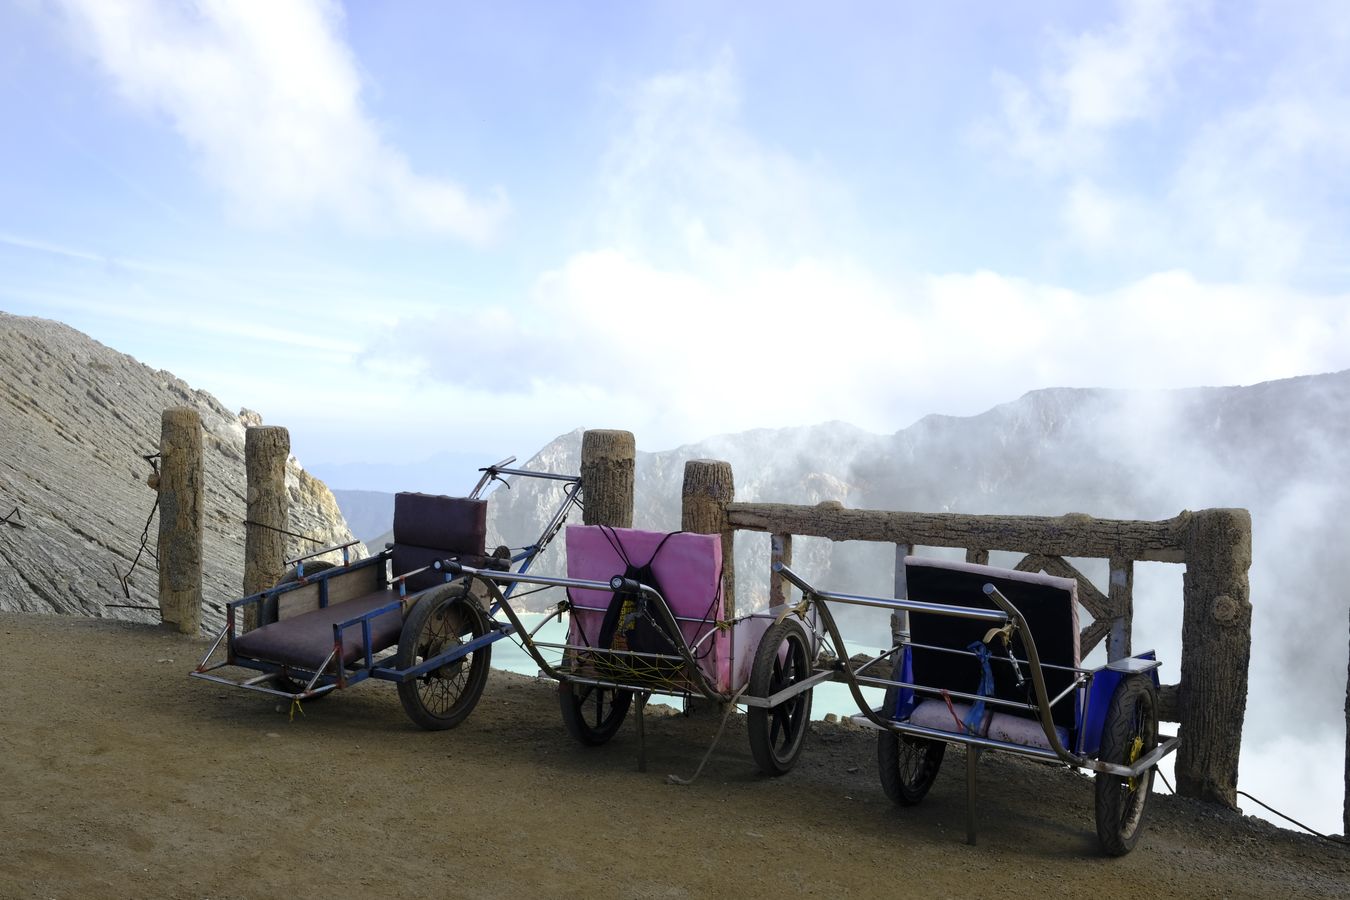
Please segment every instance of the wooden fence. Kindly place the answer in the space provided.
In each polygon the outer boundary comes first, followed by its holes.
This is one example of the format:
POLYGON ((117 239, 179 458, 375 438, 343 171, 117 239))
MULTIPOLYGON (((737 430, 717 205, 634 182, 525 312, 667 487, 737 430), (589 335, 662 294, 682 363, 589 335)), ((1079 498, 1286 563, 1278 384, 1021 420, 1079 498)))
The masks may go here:
MULTIPOLYGON (((1235 807, 1238 762, 1247 695, 1251 616, 1248 579, 1251 556, 1251 521, 1246 509, 1211 509, 1184 513, 1164 521, 1107 520, 1076 514, 1057 517, 960 515, 848 509, 834 502, 813 506, 734 502, 734 479, 729 463, 697 459, 686 464, 683 500, 683 528, 722 535, 727 573, 732 571, 733 536, 738 529, 770 534, 771 562, 791 562, 794 535, 894 544, 897 585, 903 584, 902 559, 920 546, 964 549, 968 562, 986 563, 991 550, 1023 554, 1016 568, 1076 579, 1080 603, 1093 618, 1080 635, 1084 655, 1105 639, 1109 660, 1129 656, 1131 649, 1134 562, 1157 561, 1184 565, 1181 680, 1160 692, 1163 717, 1179 723, 1182 740, 1176 761, 1177 791, 1183 795, 1235 807), (1089 581, 1065 557, 1106 559, 1110 574, 1105 592, 1089 581)), ((770 601, 777 603, 787 598, 787 585, 769 569, 770 601)), ((734 612, 734 583, 725 588, 728 616, 734 612)))

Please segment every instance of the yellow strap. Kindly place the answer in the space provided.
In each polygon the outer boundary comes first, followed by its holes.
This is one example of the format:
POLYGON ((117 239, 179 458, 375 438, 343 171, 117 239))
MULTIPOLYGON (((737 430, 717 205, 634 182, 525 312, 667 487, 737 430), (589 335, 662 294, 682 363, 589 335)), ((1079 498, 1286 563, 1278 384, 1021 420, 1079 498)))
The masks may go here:
POLYGON ((985 635, 982 643, 989 644, 996 636, 1001 638, 1006 647, 1009 643, 1011 637, 1013 626, 1011 622, 1000 628, 991 628, 985 635))
POLYGON ((297 711, 299 712, 303 718, 304 713, 301 701, 297 698, 293 698, 288 721, 293 722, 297 711))
POLYGON ((776 619, 774 624, 777 625, 784 621, 789 614, 794 614, 805 622, 806 613, 809 609, 810 603, 808 598, 804 596, 801 602, 795 606, 785 609, 776 619))

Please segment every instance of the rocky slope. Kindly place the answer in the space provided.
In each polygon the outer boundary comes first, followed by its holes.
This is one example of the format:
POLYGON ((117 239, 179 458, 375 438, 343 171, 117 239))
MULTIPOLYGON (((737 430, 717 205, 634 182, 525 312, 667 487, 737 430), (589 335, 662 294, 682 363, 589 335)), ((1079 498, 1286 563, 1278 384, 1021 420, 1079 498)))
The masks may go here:
MULTIPOLYGON (((233 414, 208 393, 195 390, 169 372, 156 371, 58 322, 0 314, 0 518, 14 511, 9 522, 0 526, 0 610, 53 612, 157 621, 156 520, 149 522, 149 544, 123 588, 123 578, 133 567, 156 495, 145 482, 152 469, 143 456, 158 451, 161 410, 170 406, 192 406, 201 412, 204 429, 204 624, 219 622, 221 604, 240 595, 242 585, 245 505, 244 428, 259 421, 255 413, 233 414)), ((291 530, 332 544, 352 539, 331 492, 293 459, 288 463, 287 482, 291 503, 291 530)), ((309 543, 288 538, 292 552, 313 547, 309 543)))

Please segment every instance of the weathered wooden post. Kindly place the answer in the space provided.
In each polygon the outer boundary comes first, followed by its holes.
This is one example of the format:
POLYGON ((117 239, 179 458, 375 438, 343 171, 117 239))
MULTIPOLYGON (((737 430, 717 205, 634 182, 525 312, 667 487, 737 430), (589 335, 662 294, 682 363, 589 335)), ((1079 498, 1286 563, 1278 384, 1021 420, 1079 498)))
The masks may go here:
POLYGON ((630 528, 633 524, 634 494, 635 440, 632 432, 617 430, 588 430, 583 433, 580 470, 583 492, 583 524, 630 528))
POLYGON ((189 407, 172 407, 162 413, 160 448, 160 470, 157 487, 159 494, 159 600, 162 621, 189 635, 199 634, 202 602, 203 482, 203 443, 201 419, 197 410, 189 407))
MULTIPOLYGON (((906 558, 914 554, 914 545, 910 543, 896 543, 895 548, 895 559, 893 577, 893 596, 897 599, 908 599, 907 577, 904 563, 906 558)), ((907 643, 910 637, 910 624, 909 611, 897 610, 891 613, 890 622, 892 646, 896 648, 907 643)), ((966 550, 966 561, 981 564, 987 563, 988 553, 984 551, 983 561, 978 555, 981 551, 966 550)))
POLYGON ((785 566, 791 567, 793 561, 792 554, 792 533, 774 533, 770 539, 770 552, 769 607, 787 604, 790 598, 791 585, 783 576, 772 569, 774 565, 780 563, 785 566))
POLYGON ((726 507, 734 500, 734 481, 731 464, 723 461, 701 459, 687 461, 685 465, 682 492, 681 529, 689 532, 721 535, 723 560, 723 609, 718 616, 724 621, 731 621, 736 615, 735 594, 734 533, 729 524, 726 507))
MULTIPOLYGON (((246 480, 246 519, 243 593, 247 596, 272 587, 283 575, 286 544, 286 536, 283 532, 289 525, 289 502, 285 482, 286 464, 290 450, 288 429, 274 426, 254 426, 246 429, 245 446, 246 480)), ((245 631, 257 627, 259 606, 253 605, 246 608, 243 625, 245 631)))
POLYGON ((1185 528, 1184 545, 1186 562, 1182 639, 1180 721, 1181 744, 1176 761, 1177 791, 1182 795, 1235 807, 1239 755, 1247 695, 1251 637, 1248 572, 1251 562, 1251 518, 1245 509, 1207 509, 1192 514, 1185 528))
POLYGON ((1132 630, 1134 565, 1132 560, 1112 556, 1109 560, 1108 595, 1113 615, 1107 641, 1107 653, 1109 661, 1127 658, 1132 654, 1132 630))

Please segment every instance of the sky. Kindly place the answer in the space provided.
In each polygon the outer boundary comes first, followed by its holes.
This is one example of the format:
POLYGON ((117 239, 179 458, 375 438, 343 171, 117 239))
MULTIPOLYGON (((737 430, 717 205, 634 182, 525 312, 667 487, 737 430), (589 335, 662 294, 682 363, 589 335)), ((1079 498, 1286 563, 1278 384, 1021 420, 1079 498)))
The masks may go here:
MULTIPOLYGON (((1340 0, 920 2, 454 2, 344 3, 324 0, 0 0, 0 311, 53 318, 289 430, 295 454, 336 488, 393 487, 358 481, 376 463, 411 466, 447 454, 479 464, 534 450, 575 427, 628 428, 644 450, 663 450, 721 433, 840 420, 889 434, 930 413, 969 416, 1038 388, 1233 385, 1350 368, 1350 9, 1340 0)), ((1263 769, 1288 771, 1282 745, 1263 769)))
POLYGON ((457 454, 522 457, 574 427, 629 428, 643 449, 661 450, 719 433, 839 419, 888 434, 931 412, 968 416, 1040 387, 1169 387, 1239 384, 1350 367, 1350 15, 1342 3, 1206 2, 849 3, 739 2, 373 3, 92 0, 0 0, 0 310, 56 319, 290 430, 294 452, 311 468, 457 454))

